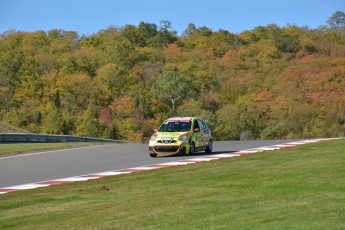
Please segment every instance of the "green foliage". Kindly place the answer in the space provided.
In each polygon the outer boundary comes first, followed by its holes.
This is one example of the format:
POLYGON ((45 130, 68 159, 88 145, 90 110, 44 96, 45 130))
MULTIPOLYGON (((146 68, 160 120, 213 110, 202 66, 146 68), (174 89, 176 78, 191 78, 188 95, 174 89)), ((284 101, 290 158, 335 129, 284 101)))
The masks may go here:
POLYGON ((163 73, 153 85, 152 92, 155 97, 170 106, 174 111, 178 105, 185 99, 189 97, 193 92, 194 88, 191 81, 187 78, 173 71, 167 71, 163 73))
POLYGON ((44 117, 42 123, 42 132, 48 134, 61 134, 61 129, 62 123, 61 118, 59 112, 55 106, 51 104, 48 104, 47 107, 46 113, 42 116, 44 117))
POLYGON ((98 137, 99 133, 98 113, 97 107, 93 104, 89 104, 89 105, 85 112, 79 118, 77 122, 76 134, 79 136, 94 137, 98 137))
POLYGON ((344 28, 345 28, 345 13, 341 11, 337 11, 328 19, 327 23, 333 28, 339 29, 344 28))
POLYGON ((275 24, 257 27, 250 31, 234 34, 224 30, 214 31, 204 26, 197 28, 192 22, 178 38, 169 21, 161 21, 160 25, 142 22, 138 26, 110 27, 89 36, 80 36, 74 32, 55 29, 47 32, 40 31, 29 33, 15 31, 0 35, 0 119, 11 124, 32 132, 79 135, 140 141, 151 136, 152 128, 157 126, 166 118, 172 116, 198 116, 204 118, 210 126, 216 139, 269 139, 341 136, 345 134, 345 31, 343 23, 343 12, 338 11, 326 22, 330 25, 311 30, 295 26, 279 27, 275 24))

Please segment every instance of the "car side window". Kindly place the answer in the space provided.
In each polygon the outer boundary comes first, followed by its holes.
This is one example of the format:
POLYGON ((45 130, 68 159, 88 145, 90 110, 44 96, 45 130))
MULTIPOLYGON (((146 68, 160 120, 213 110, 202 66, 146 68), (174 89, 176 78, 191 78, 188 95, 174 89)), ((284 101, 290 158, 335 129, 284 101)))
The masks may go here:
POLYGON ((196 130, 194 129, 199 128, 200 130, 200 128, 199 124, 197 120, 194 121, 193 130, 196 130))
POLYGON ((203 130, 207 129, 207 127, 205 123, 201 120, 197 120, 199 124, 201 130, 203 130))

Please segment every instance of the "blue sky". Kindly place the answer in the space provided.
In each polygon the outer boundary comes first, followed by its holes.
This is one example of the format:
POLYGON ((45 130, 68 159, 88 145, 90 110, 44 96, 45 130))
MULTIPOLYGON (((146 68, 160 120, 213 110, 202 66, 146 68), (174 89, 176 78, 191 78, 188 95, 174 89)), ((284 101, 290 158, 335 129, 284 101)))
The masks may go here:
POLYGON ((142 21, 159 25, 161 20, 169 20, 172 24, 172 29, 177 31, 179 35, 186 29, 189 23, 193 23, 198 27, 205 26, 215 31, 222 29, 235 33, 239 33, 245 30, 250 30, 258 26, 264 26, 274 23, 283 28, 288 24, 299 26, 306 26, 312 29, 322 25, 326 25, 329 17, 338 10, 345 12, 345 0, 339 0, 216 0, 101 0, 0 0, 0 34, 10 30, 25 31, 31 32, 40 30, 47 31, 54 29, 59 29, 78 32, 79 35, 90 35, 110 26, 122 27, 127 24, 137 25, 142 21))

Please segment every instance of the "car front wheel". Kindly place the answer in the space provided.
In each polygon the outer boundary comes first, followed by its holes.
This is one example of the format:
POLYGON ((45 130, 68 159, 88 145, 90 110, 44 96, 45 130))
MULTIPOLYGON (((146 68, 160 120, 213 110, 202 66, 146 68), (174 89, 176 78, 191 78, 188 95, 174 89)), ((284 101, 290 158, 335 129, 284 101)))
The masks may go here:
POLYGON ((191 142, 189 151, 189 155, 193 155, 195 151, 195 146, 194 142, 191 142))
POLYGON ((150 157, 157 157, 157 154, 151 153, 150 152, 150 157))

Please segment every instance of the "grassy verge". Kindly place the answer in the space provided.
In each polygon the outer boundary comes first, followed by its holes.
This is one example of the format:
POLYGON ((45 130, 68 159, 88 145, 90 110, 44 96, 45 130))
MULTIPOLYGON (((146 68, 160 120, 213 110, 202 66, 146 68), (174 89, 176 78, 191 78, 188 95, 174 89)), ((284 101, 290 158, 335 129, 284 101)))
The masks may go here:
POLYGON ((0 229, 345 229, 345 139, 315 143, 287 149, 218 160, 208 162, 110 177, 86 182, 80 182, 0 195, 0 229))
POLYGON ((6 123, 0 121, 0 133, 29 133, 29 131, 22 129, 6 123))
POLYGON ((3 156, 13 155, 31 152, 34 151, 41 151, 46 150, 59 149, 77 147, 91 146, 105 144, 112 144, 113 142, 106 143, 98 142, 64 142, 62 143, 26 143, 4 144, 0 144, 0 157, 3 156))

